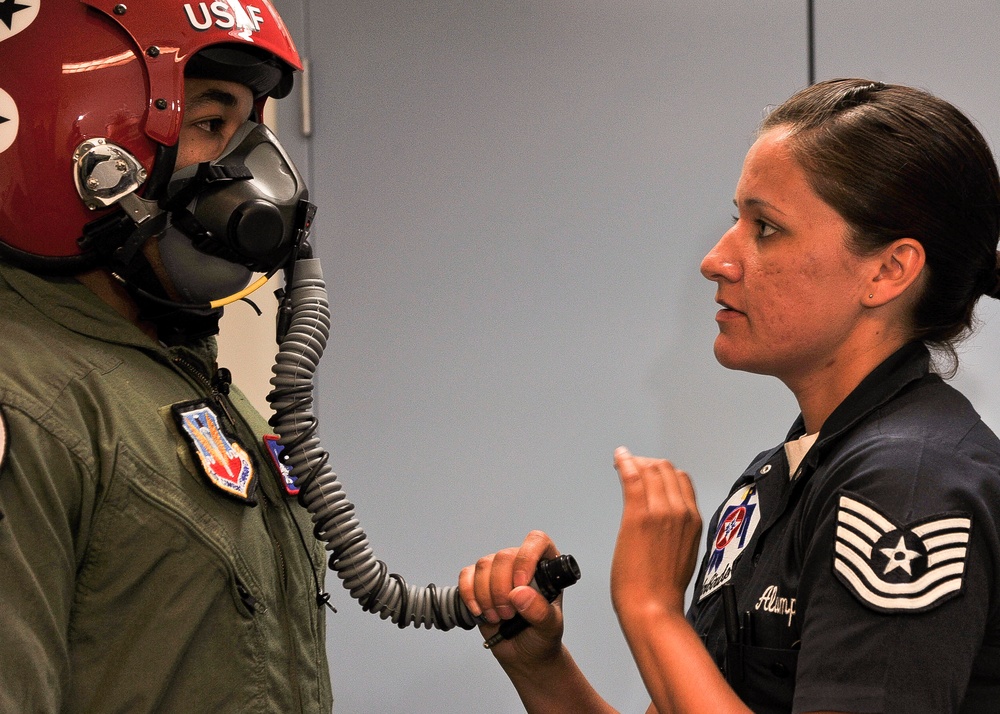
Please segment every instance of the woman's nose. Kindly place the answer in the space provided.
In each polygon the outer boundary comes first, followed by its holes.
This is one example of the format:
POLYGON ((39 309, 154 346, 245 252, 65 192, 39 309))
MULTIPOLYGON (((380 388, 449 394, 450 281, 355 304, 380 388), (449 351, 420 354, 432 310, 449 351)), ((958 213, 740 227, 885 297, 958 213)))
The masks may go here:
POLYGON ((731 249, 731 239, 736 227, 734 226, 722 236, 715 246, 707 253, 701 262, 700 267, 701 274, 707 279, 715 282, 722 281, 734 282, 740 278, 740 269, 731 249))

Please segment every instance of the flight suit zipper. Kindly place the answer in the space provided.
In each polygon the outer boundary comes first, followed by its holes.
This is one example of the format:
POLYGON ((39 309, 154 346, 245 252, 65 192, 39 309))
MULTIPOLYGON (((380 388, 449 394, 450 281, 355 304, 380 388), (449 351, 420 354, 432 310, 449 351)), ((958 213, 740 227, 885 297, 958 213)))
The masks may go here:
MULTIPOLYGON (((244 438, 249 434, 251 444, 257 440, 245 422, 234 418, 235 408, 229 396, 232 377, 230 370, 219 366, 211 377, 195 364, 182 356, 174 355, 171 361, 206 391, 214 403, 218 404, 233 431, 244 438)), ((279 583, 279 596, 282 600, 283 609, 282 619, 289 653, 295 652, 295 648, 291 638, 289 575, 287 562, 281 542, 275 536, 272 525, 271 510, 275 505, 266 493, 266 486, 259 489, 263 495, 258 505, 261 509, 261 519, 272 545, 279 583)), ((237 591, 245 607, 254 615, 267 612, 267 608, 256 598, 242 582, 237 582, 237 591)), ((293 658, 288 658, 289 688, 296 701, 298 710, 302 709, 301 692, 297 668, 293 658)), ((311 558, 309 564, 312 569, 311 558)))
POLYGON ((222 367, 217 368, 214 377, 210 377, 199 367, 182 356, 173 356, 171 361, 209 393, 209 395, 216 398, 230 425, 235 429, 237 424, 230 409, 231 405, 228 396, 232 382, 232 376, 229 369, 222 367))

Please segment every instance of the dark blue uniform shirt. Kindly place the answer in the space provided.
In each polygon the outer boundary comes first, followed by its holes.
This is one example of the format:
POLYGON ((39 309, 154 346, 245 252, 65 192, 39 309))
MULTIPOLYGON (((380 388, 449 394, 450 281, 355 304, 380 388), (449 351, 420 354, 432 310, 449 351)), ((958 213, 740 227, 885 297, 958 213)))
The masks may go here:
MULTIPOLYGON (((707 552, 695 584, 695 597, 688 616, 733 687, 755 712, 834 710, 853 712, 1000 712, 1000 583, 998 519, 1000 512, 1000 442, 961 394, 929 371, 929 352, 919 341, 901 349, 870 374, 831 415, 792 479, 783 445, 760 454, 738 480, 727 501, 710 522, 707 552)), ((804 434, 801 416, 789 432, 788 441, 804 434)))

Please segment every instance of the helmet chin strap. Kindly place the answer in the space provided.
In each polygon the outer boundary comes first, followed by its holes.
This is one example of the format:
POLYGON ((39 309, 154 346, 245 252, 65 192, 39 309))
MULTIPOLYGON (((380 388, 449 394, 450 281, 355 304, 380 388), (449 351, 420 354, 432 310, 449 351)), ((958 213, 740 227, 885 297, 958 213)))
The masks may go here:
POLYGON ((165 285, 164 280, 147 257, 144 245, 161 233, 167 227, 168 215, 153 203, 132 194, 120 201, 120 210, 88 225, 84 237, 84 245, 101 256, 101 263, 114 279, 122 285, 139 307, 140 319, 155 325, 159 339, 169 345, 187 343, 218 333, 218 323, 221 316, 221 305, 185 303, 174 299, 165 285))
POLYGON ((154 324, 159 340, 168 345, 186 344, 218 333, 222 310, 211 306, 191 305, 174 301, 169 296, 160 278, 145 255, 140 252, 131 267, 129 279, 112 270, 111 275, 122 284, 140 308, 139 319, 154 324))
MULTIPOLYGON (((104 233, 107 243, 119 243, 118 247, 105 254, 107 267, 112 277, 126 289, 140 307, 140 318, 156 326, 159 338, 166 344, 179 344, 217 334, 223 306, 245 299, 260 315, 260 310, 246 298, 264 285, 287 264, 286 260, 255 279, 247 285, 229 295, 203 302, 187 302, 178 297, 162 264, 157 269, 143 248, 149 240, 157 240, 168 225, 168 213, 159 208, 137 225, 121 214, 115 224, 120 232, 132 229, 124 240, 113 241, 109 231, 104 233)), ((315 213, 315 206, 303 200, 300 210, 300 226, 296 240, 291 247, 288 261, 293 259, 315 213)), ((122 205, 126 213, 134 214, 126 205, 122 205)), ((207 255, 206 259, 221 260, 207 255)), ((121 204, 132 203, 124 199, 121 204)))
POLYGON ((125 287, 135 292, 144 299, 154 302, 164 307, 187 311, 203 312, 220 309, 227 305, 242 300, 246 300, 254 292, 265 285, 281 268, 277 268, 266 274, 261 275, 244 288, 230 295, 203 303, 184 302, 166 296, 166 289, 163 281, 152 267, 148 260, 143 255, 142 259, 150 268, 160 289, 164 295, 160 296, 143 289, 136 284, 138 281, 134 279, 130 280, 116 272, 112 271, 112 276, 125 287))

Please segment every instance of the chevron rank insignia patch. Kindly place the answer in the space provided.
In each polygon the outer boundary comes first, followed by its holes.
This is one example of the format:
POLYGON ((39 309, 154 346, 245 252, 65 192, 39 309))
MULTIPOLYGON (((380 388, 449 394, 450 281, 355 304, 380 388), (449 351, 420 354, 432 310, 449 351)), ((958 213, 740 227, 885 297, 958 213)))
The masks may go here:
POLYGON ((884 612, 918 612, 933 608, 959 593, 962 588, 972 519, 965 513, 945 513, 902 526, 896 523, 869 504, 856 497, 841 494, 838 503, 834 567, 837 577, 862 602, 873 609, 884 612))
POLYGON ((211 484, 225 493, 247 503, 255 504, 256 474, 253 464, 248 454, 239 444, 206 400, 173 405, 172 412, 196 460, 201 465, 203 473, 211 484))

